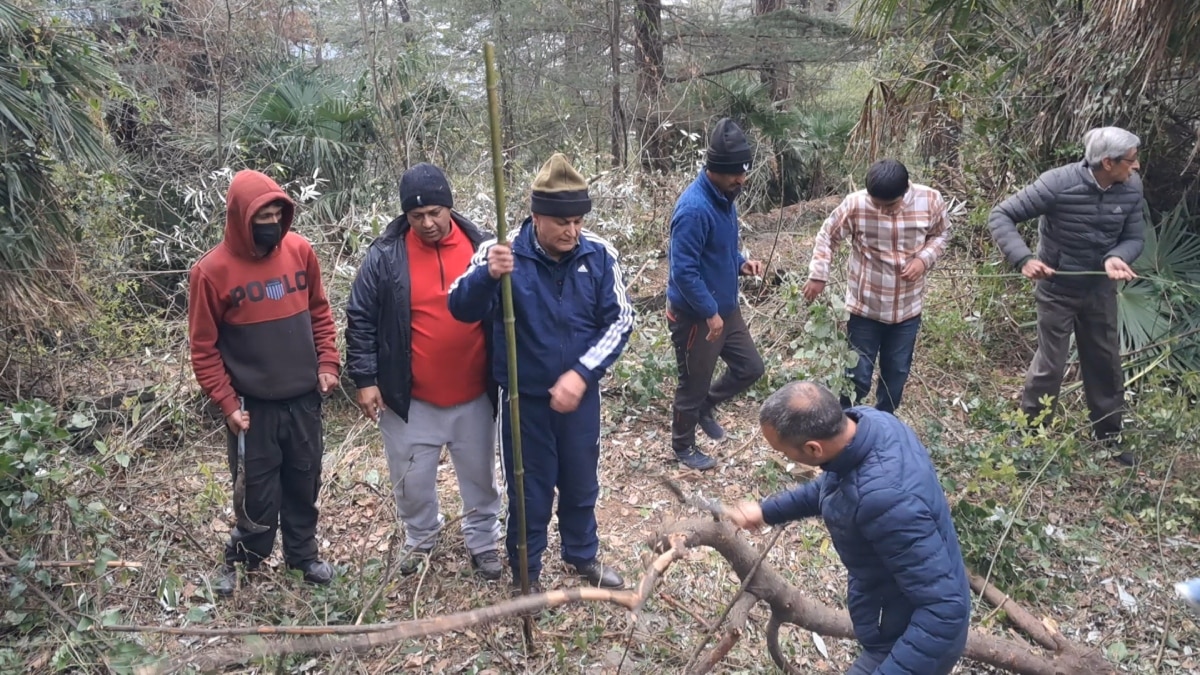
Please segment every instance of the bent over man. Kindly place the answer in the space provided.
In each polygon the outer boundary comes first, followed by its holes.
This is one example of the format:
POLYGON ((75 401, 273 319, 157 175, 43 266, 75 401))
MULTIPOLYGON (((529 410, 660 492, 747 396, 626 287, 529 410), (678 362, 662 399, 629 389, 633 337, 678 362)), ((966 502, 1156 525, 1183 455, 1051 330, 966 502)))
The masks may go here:
MULTIPOLYGON (((991 210, 988 223, 993 238, 1008 261, 1035 283, 1038 347, 1026 374, 1021 406, 1030 422, 1043 417, 1044 400, 1054 401, 1058 397, 1067 361, 1071 335, 1075 335, 1085 396, 1095 438, 1109 448, 1118 445, 1124 404, 1123 376, 1119 350, 1116 283, 1137 277, 1130 266, 1142 253, 1144 241, 1143 198, 1138 155, 1139 137, 1117 126, 1092 129, 1084 135, 1085 160, 1053 169, 991 210), (1017 230, 1016 223, 1039 217, 1037 253, 1032 252, 1017 230)), ((1130 452, 1122 452, 1116 458, 1123 464, 1133 464, 1136 460, 1130 452)))
POLYGON ((323 286, 318 261, 308 241, 292 231, 294 203, 274 181, 260 172, 245 170, 235 174, 228 191, 224 240, 196 262, 189 276, 189 335, 192 367, 200 386, 226 417, 230 473, 237 477, 239 435, 243 435, 245 450, 245 516, 266 529, 260 533, 246 532, 235 526, 225 547, 224 564, 214 584, 214 592, 225 597, 236 590, 238 562, 253 572, 271 552, 277 529, 281 532, 286 567, 301 571, 306 582, 328 584, 334 575, 331 566, 318 559, 316 532, 323 449, 322 395, 338 386, 339 356, 335 343, 336 331, 323 286))
MULTIPOLYGON (((561 557, 592 585, 618 589, 624 582, 615 569, 600 562, 595 506, 599 491, 600 380, 623 351, 633 326, 634 311, 628 298, 616 251, 603 239, 583 228, 583 216, 592 209, 586 182, 562 154, 554 154, 532 182, 531 215, 513 232, 509 242, 484 241, 469 266, 450 291, 450 311, 462 322, 493 321, 493 374, 505 392, 510 388, 500 297, 500 278, 511 273, 519 383, 520 427, 523 453, 525 506, 530 579, 540 589, 541 557, 547 545, 547 531, 557 488, 561 557)), ((510 406, 502 399, 502 449, 508 488, 507 552, 515 583, 519 583, 516 477, 513 463, 510 406)))
POLYGON ((357 401, 365 416, 380 423, 398 517, 405 525, 405 553, 399 572, 412 575, 430 555, 443 522, 437 496, 437 469, 442 447, 447 446, 456 474, 465 512, 462 527, 470 561, 479 576, 489 580, 499 579, 503 569, 497 553, 500 498, 495 476, 495 384, 490 377, 490 322, 460 323, 451 316, 448 306, 449 285, 466 270, 475 249, 485 238, 476 225, 453 209, 452 190, 441 169, 423 162, 404 172, 400 184, 402 213, 371 246, 352 287, 347 314, 347 368, 358 388, 357 401))
POLYGON ((811 382, 792 382, 770 396, 760 410, 760 426, 766 441, 790 460, 824 469, 816 479, 758 502, 743 502, 730 509, 730 519, 746 530, 820 515, 827 526, 832 542, 848 573, 848 608, 855 636, 864 648, 848 675, 948 675, 964 651, 970 624, 971 596, 966 569, 946 498, 927 452, 912 430, 892 415, 865 406, 844 410, 832 392, 811 382))

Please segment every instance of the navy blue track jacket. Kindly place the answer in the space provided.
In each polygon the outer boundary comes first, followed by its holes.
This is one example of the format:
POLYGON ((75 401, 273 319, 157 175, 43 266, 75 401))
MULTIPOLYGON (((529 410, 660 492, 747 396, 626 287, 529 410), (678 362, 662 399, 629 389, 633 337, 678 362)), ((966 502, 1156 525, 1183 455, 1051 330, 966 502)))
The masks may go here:
MULTIPOLYGON (((556 261, 546 255, 537 244, 531 219, 527 218, 510 240, 514 257, 512 280, 520 395, 545 397, 563 373, 575 369, 592 388, 596 386, 622 352, 633 329, 635 313, 627 292, 615 249, 604 239, 584 229, 576 249, 556 261)), ((500 281, 489 276, 486 255, 497 239, 483 241, 465 273, 451 286, 449 305, 452 315, 462 322, 493 320, 493 371, 496 381, 508 390, 507 348, 500 297, 500 281)))

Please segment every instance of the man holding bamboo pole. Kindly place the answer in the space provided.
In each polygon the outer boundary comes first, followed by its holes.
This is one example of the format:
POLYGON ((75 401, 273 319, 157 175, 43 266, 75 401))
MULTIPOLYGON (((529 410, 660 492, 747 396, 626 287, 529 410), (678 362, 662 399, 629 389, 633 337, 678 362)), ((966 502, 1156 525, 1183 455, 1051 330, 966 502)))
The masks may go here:
POLYGON ((504 244, 492 239, 482 243, 466 272, 452 286, 449 299, 451 314, 464 323, 492 319, 494 344, 493 374, 507 400, 510 385, 505 355, 508 349, 500 301, 500 278, 512 275, 516 352, 520 376, 518 388, 524 476, 514 475, 511 416, 507 401, 501 405, 503 454, 509 502, 506 545, 514 582, 518 583, 517 479, 524 481, 529 577, 534 590, 540 588, 541 556, 547 545, 547 532, 557 488, 561 557, 592 585, 617 589, 625 584, 616 570, 599 562, 595 505, 599 490, 600 380, 624 349, 635 319, 615 250, 606 240, 582 228, 584 215, 592 209, 586 182, 562 154, 554 154, 532 182, 531 214, 504 244))

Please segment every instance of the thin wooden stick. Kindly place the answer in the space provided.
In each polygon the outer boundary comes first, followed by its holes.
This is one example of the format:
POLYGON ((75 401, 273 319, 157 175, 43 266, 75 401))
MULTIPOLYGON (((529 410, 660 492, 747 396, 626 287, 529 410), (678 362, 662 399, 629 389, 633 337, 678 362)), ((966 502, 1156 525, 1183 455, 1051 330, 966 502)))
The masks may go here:
MULTIPOLYGON (((87 567, 95 566, 98 562, 92 558, 85 560, 59 561, 54 560, 48 561, 39 561, 35 560, 27 563, 34 567, 49 568, 64 568, 87 567)), ((103 563, 106 568, 124 568, 137 569, 143 567, 143 563, 134 561, 113 560, 103 563)), ((0 560, 0 568, 16 567, 22 564, 19 560, 0 560)))

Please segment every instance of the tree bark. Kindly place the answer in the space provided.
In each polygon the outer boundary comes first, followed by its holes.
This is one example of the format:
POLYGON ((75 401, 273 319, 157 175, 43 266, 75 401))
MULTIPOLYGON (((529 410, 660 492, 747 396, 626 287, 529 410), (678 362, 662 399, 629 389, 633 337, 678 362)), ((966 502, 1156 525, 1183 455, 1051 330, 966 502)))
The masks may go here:
POLYGON ((626 151, 626 138, 624 116, 621 103, 620 56, 621 37, 620 22, 621 0, 612 0, 610 43, 611 69, 611 143, 612 165, 616 167, 624 166, 626 151))
MULTIPOLYGON (((786 61, 777 61, 773 60, 765 63, 760 74, 760 81, 768 87, 772 101, 777 104, 790 98, 790 72, 786 61)), ((785 0, 756 0, 754 10, 755 16, 765 16, 771 13, 779 11, 785 8, 785 0)))
POLYGON ((646 170, 668 170, 670 166, 669 145, 663 125, 665 118, 661 109, 661 99, 664 80, 664 50, 661 25, 662 0, 635 0, 634 22, 635 30, 635 56, 637 63, 637 75, 636 84, 638 116, 641 127, 641 162, 646 170))
MULTIPOLYGON (((1040 644, 1049 654, 1044 656, 1031 650, 1030 645, 1012 639, 998 637, 972 629, 963 658, 1024 675, 1099 675, 1117 672, 1096 650, 1073 643, 1060 635, 1055 635, 1050 644, 1040 644)), ((790 585, 774 570, 763 564, 756 572, 746 591, 770 605, 771 617, 767 630, 768 648, 776 665, 786 672, 801 672, 786 662, 778 643, 778 628, 786 622, 828 637, 854 639, 852 626, 847 614, 812 599, 790 585)), ((656 535, 655 547, 680 546, 679 537, 684 536, 683 548, 711 547, 727 559, 741 579, 751 573, 759 554, 737 535, 736 529, 727 523, 696 519, 669 523, 663 526, 656 535)), ((1020 625, 1010 610, 1008 617, 1022 630, 1036 639, 1049 633, 1038 621, 1037 628, 1020 625)))

